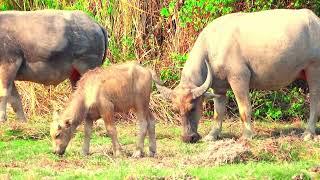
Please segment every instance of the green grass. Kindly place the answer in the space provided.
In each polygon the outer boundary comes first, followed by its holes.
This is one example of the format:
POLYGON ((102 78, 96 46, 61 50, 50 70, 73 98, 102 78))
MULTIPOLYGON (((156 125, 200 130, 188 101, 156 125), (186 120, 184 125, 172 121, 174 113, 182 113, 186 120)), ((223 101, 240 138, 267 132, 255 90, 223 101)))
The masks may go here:
MULTIPOLYGON (((89 178, 100 179, 152 178, 159 177, 182 179, 191 178, 212 179, 290 179, 296 175, 303 174, 306 180, 314 176, 309 169, 320 164, 320 141, 306 142, 302 141, 297 135, 302 129, 301 124, 272 122, 259 122, 255 123, 258 136, 248 143, 252 153, 244 162, 205 167, 189 162, 183 161, 186 157, 200 154, 206 150, 208 143, 201 142, 194 144, 185 144, 180 141, 180 127, 170 124, 162 124, 158 123, 156 128, 157 134, 158 154, 157 158, 150 158, 134 159, 130 157, 135 148, 136 132, 136 125, 128 123, 118 123, 117 127, 120 141, 127 156, 119 158, 112 158, 111 139, 107 137, 103 128, 96 127, 92 137, 90 155, 86 157, 81 154, 83 133, 81 126, 68 147, 65 155, 61 157, 54 155, 51 151, 51 141, 48 133, 49 123, 44 119, 33 119, 27 124, 21 124, 11 121, 1 125, 0 136, 0 178, 27 179, 38 179, 52 177, 59 179, 85 179, 89 178)), ((237 122, 226 122, 223 127, 223 139, 232 138, 239 139, 241 123, 237 122)), ((209 131, 212 123, 208 121, 200 123, 200 132, 203 136, 209 131)), ((145 149, 147 153, 147 140, 145 149)))

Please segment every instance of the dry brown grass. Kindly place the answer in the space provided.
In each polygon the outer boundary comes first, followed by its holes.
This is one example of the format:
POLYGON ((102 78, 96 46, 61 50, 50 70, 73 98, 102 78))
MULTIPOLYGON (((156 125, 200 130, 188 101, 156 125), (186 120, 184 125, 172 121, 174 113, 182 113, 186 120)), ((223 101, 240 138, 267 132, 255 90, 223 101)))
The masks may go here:
POLYGON ((71 87, 69 82, 65 81, 61 83, 56 87, 52 86, 46 86, 39 84, 28 82, 19 82, 15 82, 22 100, 23 105, 27 118, 30 118, 34 116, 42 116, 51 115, 54 110, 59 110, 64 108, 64 104, 68 99, 68 98, 71 93, 71 87))
POLYGON ((250 149, 242 143, 240 141, 236 141, 233 139, 224 139, 226 140, 221 140, 209 143, 208 146, 207 150, 196 155, 192 155, 192 156, 187 158, 187 162, 194 164, 198 166, 211 166, 215 165, 215 166, 228 163, 236 163, 246 161, 249 157, 251 153, 250 149))

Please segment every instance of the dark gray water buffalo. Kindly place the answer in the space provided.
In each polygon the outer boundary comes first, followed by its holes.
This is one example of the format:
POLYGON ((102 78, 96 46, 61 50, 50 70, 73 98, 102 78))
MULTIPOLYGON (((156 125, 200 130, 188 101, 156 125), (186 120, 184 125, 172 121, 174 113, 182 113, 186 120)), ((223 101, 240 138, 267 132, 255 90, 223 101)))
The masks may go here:
POLYGON ((43 10, 30 12, 12 11, 0 12, 0 110, 0 122, 6 120, 6 105, 8 101, 11 104, 19 119, 24 121, 26 120, 19 95, 15 86, 14 80, 30 81, 47 85, 56 85, 66 79, 69 78, 73 86, 83 73, 90 69, 101 65, 105 57, 105 53, 107 46, 107 32, 98 24, 84 13, 79 11, 43 10))
POLYGON ((178 86, 173 90, 158 85, 158 90, 167 97, 171 99, 174 105, 179 109, 182 120, 183 128, 183 140, 186 142, 195 142, 199 140, 200 136, 197 132, 198 123, 201 112, 201 106, 202 98, 208 88, 212 87, 215 93, 214 103, 215 107, 214 120, 218 123, 205 138, 207 140, 215 140, 220 134, 225 113, 226 95, 227 89, 231 87, 235 95, 243 125, 243 136, 246 138, 251 138, 253 134, 251 123, 251 114, 252 110, 249 97, 249 89, 272 90, 278 89, 286 86, 296 79, 303 79, 308 82, 310 93, 310 115, 307 128, 304 134, 304 139, 311 139, 315 133, 316 120, 319 114, 317 107, 320 99, 320 19, 311 11, 306 9, 296 10, 277 9, 253 13, 237 13, 231 14, 218 18, 211 23, 201 32, 190 53, 187 61, 182 71, 181 80, 178 86))

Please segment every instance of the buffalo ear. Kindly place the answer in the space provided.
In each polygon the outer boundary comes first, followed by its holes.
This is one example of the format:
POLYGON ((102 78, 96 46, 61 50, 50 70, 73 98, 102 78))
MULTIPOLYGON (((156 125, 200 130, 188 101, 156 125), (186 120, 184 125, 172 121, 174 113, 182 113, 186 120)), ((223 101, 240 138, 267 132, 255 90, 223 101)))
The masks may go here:
POLYGON ((171 100, 174 93, 172 92, 174 91, 162 85, 155 83, 157 88, 157 89, 164 98, 168 100, 171 100))
POLYGON ((204 95, 205 99, 211 99, 220 97, 222 95, 213 94, 215 93, 206 92, 202 95, 204 95))

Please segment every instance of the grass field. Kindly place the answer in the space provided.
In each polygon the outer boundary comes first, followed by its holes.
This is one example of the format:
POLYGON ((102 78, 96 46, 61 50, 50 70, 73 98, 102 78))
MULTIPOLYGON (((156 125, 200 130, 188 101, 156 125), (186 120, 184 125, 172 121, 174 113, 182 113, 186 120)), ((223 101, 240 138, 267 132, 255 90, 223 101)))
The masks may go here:
MULTIPOLYGON (((315 179, 320 178, 320 168, 315 168, 320 166, 320 142, 318 137, 312 142, 303 142, 299 136, 303 129, 304 124, 300 122, 289 122, 285 123, 273 122, 255 122, 255 128, 258 134, 254 139, 245 143, 251 153, 243 159, 218 166, 211 165, 203 166, 186 159, 205 152, 209 144, 202 141, 195 144, 185 144, 180 141, 180 127, 176 125, 158 123, 156 127, 158 154, 156 158, 149 158, 135 159, 130 157, 135 147, 135 137, 136 127, 134 123, 128 123, 118 122, 117 127, 121 144, 125 152, 125 157, 113 158, 111 150, 111 141, 103 128, 96 125, 90 149, 91 155, 85 157, 81 153, 81 149, 83 134, 83 127, 81 126, 68 147, 65 155, 61 157, 54 155, 51 151, 51 142, 49 134, 49 118, 34 117, 26 124, 17 123, 11 120, 0 126, 0 179, 57 179, 85 179, 89 178, 102 179, 178 179, 289 179, 293 177, 303 179, 315 179)), ((241 125, 239 121, 229 121, 224 124, 223 139, 233 138, 239 141, 241 125)), ((211 123, 208 119, 200 123, 200 131, 203 136, 210 130, 211 123)), ((147 140, 145 149, 147 152, 147 140)))

